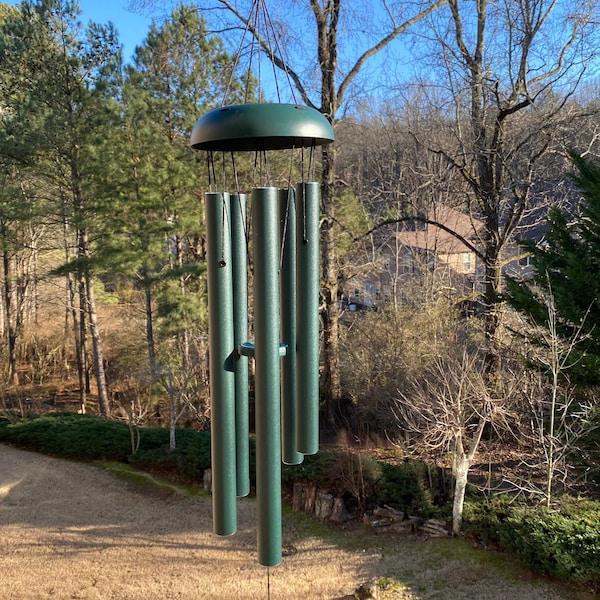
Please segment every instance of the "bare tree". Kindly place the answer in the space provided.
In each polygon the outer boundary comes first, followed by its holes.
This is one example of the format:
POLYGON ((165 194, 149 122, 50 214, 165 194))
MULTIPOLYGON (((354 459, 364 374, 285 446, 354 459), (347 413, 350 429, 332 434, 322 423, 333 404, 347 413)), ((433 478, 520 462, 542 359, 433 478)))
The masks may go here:
POLYGON ((461 528, 464 501, 469 470, 474 461, 486 424, 501 425, 507 416, 506 403, 518 385, 516 381, 505 380, 506 387, 496 386, 497 393, 492 395, 486 380, 485 366, 481 356, 465 348, 460 352, 438 354, 433 350, 434 358, 419 377, 414 379, 407 389, 398 396, 394 411, 401 428, 407 432, 408 446, 430 455, 438 453, 451 453, 455 481, 453 505, 453 533, 458 534, 461 528))
POLYGON ((544 157, 562 150, 570 123, 582 114, 571 100, 596 55, 594 20, 595 3, 586 1, 565 4, 550 0, 509 1, 500 3, 482 0, 471 3, 449 0, 447 9, 436 12, 429 21, 423 48, 427 53, 425 63, 437 77, 436 81, 421 79, 420 101, 429 103, 429 114, 440 114, 439 125, 447 134, 430 142, 420 132, 416 121, 411 129, 427 150, 443 157, 465 183, 464 203, 467 210, 483 221, 484 228, 479 245, 479 255, 485 270, 482 295, 485 312, 488 370, 492 370, 497 364, 496 338, 500 321, 500 299, 503 252, 519 225, 533 207, 534 186, 545 173, 544 157))
POLYGON ((507 480, 520 491, 543 497, 547 508, 551 505, 556 480, 560 474, 565 485, 571 480, 572 463, 568 459, 576 455, 582 456, 581 441, 591 432, 594 403, 586 401, 584 395, 576 391, 569 378, 569 373, 577 364, 575 349, 577 345, 585 340, 586 315, 566 341, 559 333, 558 315, 553 292, 549 279, 547 291, 538 290, 537 296, 542 302, 547 312, 547 323, 536 326, 519 322, 519 331, 528 339, 535 339, 536 343, 525 350, 525 356, 531 364, 536 365, 537 389, 529 394, 529 417, 531 424, 529 434, 522 430, 522 439, 529 439, 540 452, 539 464, 530 460, 526 464, 529 472, 543 471, 545 483, 540 486, 532 477, 525 481, 507 480))

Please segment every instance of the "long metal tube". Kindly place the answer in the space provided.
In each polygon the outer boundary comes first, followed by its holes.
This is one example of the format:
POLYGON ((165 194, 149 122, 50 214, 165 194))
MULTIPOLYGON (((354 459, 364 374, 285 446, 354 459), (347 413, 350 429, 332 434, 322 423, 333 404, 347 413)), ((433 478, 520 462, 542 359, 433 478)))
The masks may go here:
POLYGON ((281 445, 280 402, 279 297, 278 274, 279 243, 278 190, 274 186, 252 189, 253 216, 254 311, 256 416, 256 451, 257 527, 258 559, 263 566, 277 566, 281 561, 282 526, 281 521, 281 445))
POLYGON ((296 185, 296 193, 297 265, 297 427, 298 451, 304 454, 314 454, 318 452, 319 438, 318 414, 319 408, 319 227, 320 201, 320 185, 315 182, 303 182, 296 185))
POLYGON ((303 455, 297 451, 296 420, 296 269, 296 231, 295 192, 293 188, 279 190, 281 262, 280 281, 281 315, 281 339, 287 346, 286 356, 282 359, 281 382, 282 397, 281 408, 282 448, 282 459, 285 464, 294 465, 303 462, 303 455))
MULTIPOLYGON (((232 251, 233 299, 234 337, 234 346, 237 350, 240 345, 248 340, 248 297, 246 215, 246 194, 230 194, 230 204, 232 251)), ((236 350, 234 359, 235 381, 235 421, 236 443, 236 485, 238 497, 247 496, 250 491, 249 454, 248 357, 241 354, 236 350)))
POLYGON ((235 410, 235 380, 233 364, 235 348, 234 341, 232 271, 228 193, 206 193, 208 304, 210 337, 209 344, 209 361, 211 404, 211 443, 213 530, 216 535, 225 536, 235 533, 237 526, 236 501, 235 410))

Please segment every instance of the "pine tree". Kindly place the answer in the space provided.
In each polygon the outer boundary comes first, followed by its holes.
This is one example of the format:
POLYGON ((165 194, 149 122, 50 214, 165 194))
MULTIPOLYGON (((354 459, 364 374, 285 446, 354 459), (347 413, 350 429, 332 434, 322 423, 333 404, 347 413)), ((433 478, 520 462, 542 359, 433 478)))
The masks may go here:
POLYGON ((47 215, 47 222, 62 228, 64 235, 65 266, 60 273, 66 275, 76 349, 82 410, 88 386, 86 356, 86 340, 88 328, 91 339, 100 413, 108 416, 110 411, 94 297, 93 242, 93 182, 98 166, 93 152, 99 131, 104 131, 107 103, 115 73, 120 63, 120 53, 114 27, 91 24, 84 30, 78 20, 79 10, 76 3, 59 0, 22 1, 18 11, 5 19, 0 32, 0 60, 3 75, 2 100, 7 114, 13 116, 2 131, 1 150, 19 164, 34 170, 40 187, 53 206, 53 213, 47 215))
MULTIPOLYGON (((574 347, 569 374, 571 381, 584 385, 593 385, 597 383, 600 372, 600 165, 575 153, 570 155, 577 170, 571 177, 583 196, 572 215, 565 214, 556 208, 550 210, 548 218, 549 227, 543 243, 539 244, 530 241, 522 242, 523 249, 531 255, 534 272, 532 280, 521 281, 507 276, 506 281, 508 290, 505 298, 511 306, 521 313, 534 328, 545 328, 550 321, 548 298, 552 298, 556 317, 556 328, 558 336, 568 344, 577 338, 577 343, 574 347)), ((531 342, 544 345, 542 337, 534 337, 531 342)))
MULTIPOLYGON (((203 219, 204 192, 208 190, 207 170, 201 156, 189 148, 189 135, 197 119, 220 102, 229 83, 234 63, 218 38, 209 35, 204 21, 194 7, 180 5, 174 9, 169 19, 151 27, 146 39, 136 50, 133 63, 125 68, 120 99, 122 124, 115 130, 103 155, 105 162, 105 208, 102 220, 107 233, 97 255, 112 272, 128 278, 144 297, 146 320, 146 337, 150 378, 152 384, 158 383, 171 400, 170 421, 173 437, 175 426, 196 379, 205 379, 202 370, 206 368, 206 339, 205 249, 203 219)), ((233 78, 233 90, 240 90, 240 84, 233 78)))

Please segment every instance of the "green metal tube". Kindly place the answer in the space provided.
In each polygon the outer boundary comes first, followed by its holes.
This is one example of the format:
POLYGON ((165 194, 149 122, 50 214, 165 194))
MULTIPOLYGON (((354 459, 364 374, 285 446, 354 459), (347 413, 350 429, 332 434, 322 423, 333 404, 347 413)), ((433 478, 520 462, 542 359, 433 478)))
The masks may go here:
POLYGON ((225 536, 233 534, 237 530, 235 464, 235 376, 233 366, 235 348, 234 340, 232 272, 228 193, 206 193, 208 303, 209 321, 209 363, 211 406, 211 443, 213 530, 216 535, 225 536))
POLYGON ((252 189, 253 216, 254 298, 254 335, 256 419, 256 466, 258 559, 260 564, 266 566, 277 566, 281 561, 282 528, 281 521, 281 445, 280 402, 279 295, 278 276, 279 248, 278 189, 273 187, 252 189))
MULTIPOLYGON (((230 204, 232 251, 234 342, 235 349, 248 340, 248 296, 246 218, 246 194, 230 194, 230 204)), ((235 421, 236 443, 236 485, 238 497, 246 496, 250 493, 249 453, 248 358, 236 351, 234 357, 235 383, 235 421)))
POLYGON ((296 272, 296 236, 295 189, 279 189, 280 238, 281 250, 280 292, 281 304, 281 336, 288 349, 286 356, 282 359, 281 382, 282 399, 281 406, 282 450, 282 459, 285 464, 294 465, 303 462, 303 455, 297 451, 296 422, 296 272))
POLYGON ((318 414, 319 408, 319 243, 320 185, 315 182, 303 182, 296 185, 296 194, 297 266, 297 429, 298 451, 304 454, 314 454, 318 452, 319 438, 318 414))

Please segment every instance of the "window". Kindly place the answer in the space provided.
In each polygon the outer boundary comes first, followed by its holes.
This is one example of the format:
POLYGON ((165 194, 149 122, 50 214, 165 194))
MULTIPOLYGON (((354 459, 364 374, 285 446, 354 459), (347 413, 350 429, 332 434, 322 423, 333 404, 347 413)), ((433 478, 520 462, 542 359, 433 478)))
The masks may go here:
POLYGON ((531 258, 533 258, 529 255, 519 258, 519 265, 523 267, 527 267, 531 266, 532 263, 531 258))
POLYGON ((472 270, 472 254, 470 253, 462 253, 461 260, 462 258, 462 272, 466 273, 470 273, 472 270))

